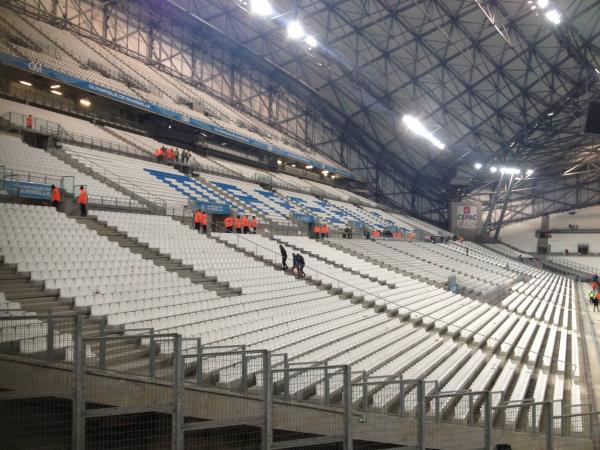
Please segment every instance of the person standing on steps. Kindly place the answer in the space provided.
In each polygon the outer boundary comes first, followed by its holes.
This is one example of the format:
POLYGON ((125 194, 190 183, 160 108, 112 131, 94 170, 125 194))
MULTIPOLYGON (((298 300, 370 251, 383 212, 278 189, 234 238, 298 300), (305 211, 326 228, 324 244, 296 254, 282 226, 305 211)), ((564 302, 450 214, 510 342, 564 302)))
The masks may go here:
POLYGON ((593 311, 600 311, 599 307, 600 299, 600 292, 597 292, 593 301, 593 311))
POLYGON ((244 215, 242 218, 242 222, 243 234, 248 234, 249 230, 249 219, 247 215, 244 215))
POLYGON ((235 223, 236 233, 241 233, 242 229, 242 220, 240 217, 240 215, 239 214, 235 220, 235 223))
POLYGON ((200 230, 202 219, 202 214, 200 210, 196 210, 194 213, 193 217, 194 225, 194 229, 200 232, 200 230))
POLYGON ((229 216, 226 216, 224 220, 224 225, 227 233, 232 233, 234 224, 234 220, 233 217, 229 216))
POLYGON ((287 252, 285 248, 281 244, 279 245, 282 261, 282 269, 283 271, 287 271, 288 270, 287 261, 287 252))
POLYGON ((252 216, 252 221, 251 219, 250 225, 252 229, 252 234, 256 234, 257 228, 257 220, 256 216, 252 216))
POLYGON ((33 126, 33 119, 31 114, 29 114, 26 119, 26 126, 27 130, 31 130, 33 126))
POLYGON ((84 186, 80 186, 80 190, 77 202, 80 206, 80 216, 83 217, 87 217, 87 211, 88 195, 87 191, 84 186))
POLYGON ((207 213, 203 212, 202 213, 201 221, 202 225, 202 233, 206 235, 207 233, 208 217, 207 213))
POLYGON ((56 208, 57 212, 59 209, 59 205, 61 200, 61 196, 60 189, 53 184, 51 187, 51 205, 56 208))

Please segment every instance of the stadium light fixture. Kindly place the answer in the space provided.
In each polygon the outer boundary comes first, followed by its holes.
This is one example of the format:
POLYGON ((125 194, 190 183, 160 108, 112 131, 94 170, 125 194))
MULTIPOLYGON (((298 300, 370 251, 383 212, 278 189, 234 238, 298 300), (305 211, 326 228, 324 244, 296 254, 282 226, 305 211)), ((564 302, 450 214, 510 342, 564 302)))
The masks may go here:
POLYGON ((304 41, 308 46, 309 48, 313 48, 317 47, 318 43, 318 41, 314 37, 309 35, 309 36, 306 37, 304 41))
POLYGON ((546 19, 552 23, 556 25, 560 24, 561 20, 561 16, 559 12, 555 9, 552 9, 545 14, 546 19))
POLYGON ((295 168, 296 166, 296 164, 291 164, 291 166, 295 168))
POLYGON ((537 3, 540 9, 545 9, 548 5, 549 4, 549 0, 538 0, 537 3))
POLYGON ((293 20, 295 21, 290 22, 287 27, 287 37, 294 40, 303 38, 305 34, 302 26, 297 20, 293 20))
POLYGON ((445 149, 445 144, 435 137, 432 133, 427 130, 420 120, 410 115, 404 115, 402 120, 409 130, 418 135, 425 138, 431 142, 435 147, 441 150, 445 149))
POLYGON ((277 162, 278 165, 282 165, 283 164, 282 160, 278 159, 277 162))
POLYGON ((313 166, 311 165, 306 165, 305 168, 306 169, 308 170, 313 169, 313 166))
POLYGON ((57 89, 61 87, 61 85, 59 84, 54 84, 56 85, 51 85, 50 88, 53 89, 57 89))
POLYGON ((55 90, 51 90, 50 92, 55 95, 63 96, 61 95, 63 95, 62 92, 55 90))
POLYGON ((323 175, 327 176, 329 173, 329 171, 327 170, 323 170, 322 173, 323 175))
POLYGON ((501 167, 499 171, 503 174, 516 175, 520 175, 521 171, 520 169, 512 167, 501 167))
POLYGON ((498 167, 493 166, 491 167, 490 168, 490 172, 492 173, 496 173, 498 169, 496 168, 498 167))
POLYGON ((27 81, 22 80, 18 82, 21 84, 29 87, 33 86, 31 85, 33 84, 27 81))
POLYGON ((474 168, 477 170, 480 170, 482 168, 482 164, 478 162, 474 164, 474 168))
POLYGON ((92 106, 91 105, 91 101, 90 101, 86 99, 80 99, 79 103, 83 106, 86 107, 92 106))
POLYGON ((274 12, 273 8, 268 0, 250 0, 250 9, 252 13, 258 16, 263 16, 261 17, 272 15, 274 12))
POLYGON ((527 177, 531 176, 534 172, 534 170, 533 169, 530 169, 526 170, 526 175, 527 177))

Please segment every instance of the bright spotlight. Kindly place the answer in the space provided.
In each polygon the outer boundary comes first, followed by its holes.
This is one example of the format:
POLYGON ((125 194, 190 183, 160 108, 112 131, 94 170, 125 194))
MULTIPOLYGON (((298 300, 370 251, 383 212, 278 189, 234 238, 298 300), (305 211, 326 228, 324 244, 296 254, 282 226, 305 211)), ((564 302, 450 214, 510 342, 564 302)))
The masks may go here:
POLYGON ((311 48, 317 47, 318 43, 316 39, 312 36, 308 35, 304 40, 307 45, 311 48))
POLYGON ((480 170, 482 168, 482 164, 478 162, 479 163, 476 163, 475 162, 474 167, 476 170, 480 170))
POLYGON ((288 38, 293 39, 300 39, 305 36, 304 35, 304 30, 301 24, 297 21, 293 21, 288 24, 287 28, 287 32, 288 38))
POLYGON ((85 107, 89 107, 91 104, 91 102, 89 100, 85 99, 80 99, 80 104, 85 107))
POLYGON ((548 5, 549 4, 549 0, 538 0, 537 3, 540 9, 545 9, 548 5))
POLYGON ((526 176, 528 177, 532 175, 534 172, 534 170, 532 169, 528 169, 526 172, 526 176))
POLYGON ((55 85, 51 85, 50 88, 53 89, 57 89, 61 87, 61 85, 59 84, 53 84, 55 85))
POLYGON ((501 166, 500 171, 502 174, 519 175, 521 173, 520 169, 512 167, 502 167, 501 166))
POLYGON ((311 165, 306 165, 305 168, 306 169, 308 170, 313 169, 313 166, 311 165))
POLYGON ((323 175, 327 176, 329 173, 329 171, 327 170, 323 170, 322 173, 323 175))
POLYGON ((51 90, 50 92, 55 95, 61 96, 63 95, 62 92, 55 90, 51 90))
POLYGON ((30 82, 21 80, 22 81, 19 81, 20 84, 30 87, 32 86, 32 82, 31 84, 30 82))
POLYGON ((445 144, 435 137, 432 133, 428 131, 420 121, 420 120, 410 115, 405 115, 402 119, 405 125, 414 133, 429 140, 433 145, 439 149, 443 150, 445 148, 445 144))
POLYGON ((496 173, 498 169, 496 168, 498 167, 493 166, 490 168, 490 172, 492 173, 496 173))
POLYGON ((266 16, 273 15, 274 11, 271 5, 268 0, 250 0, 250 9, 253 14, 260 16, 266 16))
POLYGON ((282 165, 283 164, 282 160, 278 159, 277 162, 278 165, 282 165))
POLYGON ((548 20, 552 23, 557 25, 560 24, 561 20, 561 16, 559 12, 555 9, 548 11, 545 15, 547 20, 548 20))

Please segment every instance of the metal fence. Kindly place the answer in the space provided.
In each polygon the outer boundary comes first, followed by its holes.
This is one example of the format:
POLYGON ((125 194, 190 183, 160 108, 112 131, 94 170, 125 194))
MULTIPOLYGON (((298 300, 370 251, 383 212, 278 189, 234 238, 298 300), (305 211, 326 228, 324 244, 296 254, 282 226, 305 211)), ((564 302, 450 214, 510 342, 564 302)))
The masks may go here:
POLYGON ((552 402, 502 402, 502 392, 440 392, 436 382, 420 380, 403 380, 399 375, 374 377, 365 372, 352 372, 349 365, 330 365, 325 361, 289 361, 287 355, 239 346, 202 345, 200 339, 182 339, 179 335, 156 333, 150 329, 133 330, 108 328, 104 324, 76 314, 36 315, 14 310, 0 310, 0 425, 4 448, 125 449, 163 449, 244 448, 277 449, 310 447, 314 448, 373 449, 394 447, 456 449, 494 449, 504 444, 513 449, 591 449, 600 442, 600 412, 582 412, 582 405, 576 405, 555 416, 552 402))

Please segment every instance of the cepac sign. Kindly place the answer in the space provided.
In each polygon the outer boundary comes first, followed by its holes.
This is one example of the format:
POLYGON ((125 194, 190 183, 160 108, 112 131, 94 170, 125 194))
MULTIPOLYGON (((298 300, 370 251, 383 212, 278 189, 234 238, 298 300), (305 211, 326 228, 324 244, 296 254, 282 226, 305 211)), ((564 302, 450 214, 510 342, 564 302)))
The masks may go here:
POLYGON ((457 213, 456 219, 457 227, 463 229, 476 229, 478 220, 477 210, 477 206, 472 206, 458 205, 456 213, 457 213))

